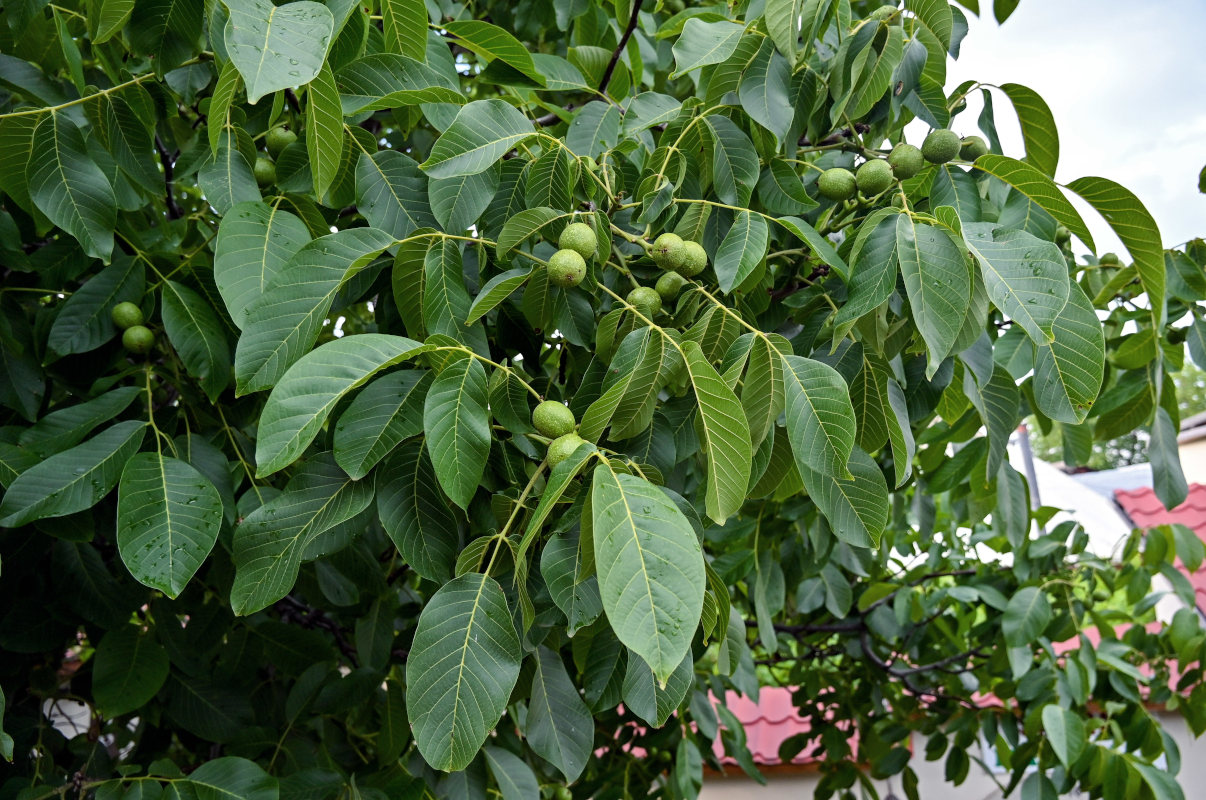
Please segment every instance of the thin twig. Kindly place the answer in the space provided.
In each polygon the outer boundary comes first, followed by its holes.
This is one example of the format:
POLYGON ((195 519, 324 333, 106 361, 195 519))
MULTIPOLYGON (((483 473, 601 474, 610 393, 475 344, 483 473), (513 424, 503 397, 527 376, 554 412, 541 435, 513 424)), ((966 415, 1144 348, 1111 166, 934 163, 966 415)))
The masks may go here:
POLYGON ((605 93, 619 59, 637 25, 642 0, 631 0, 633 4, 632 11, 627 26, 614 51, 602 77, 599 88, 599 93, 605 93))

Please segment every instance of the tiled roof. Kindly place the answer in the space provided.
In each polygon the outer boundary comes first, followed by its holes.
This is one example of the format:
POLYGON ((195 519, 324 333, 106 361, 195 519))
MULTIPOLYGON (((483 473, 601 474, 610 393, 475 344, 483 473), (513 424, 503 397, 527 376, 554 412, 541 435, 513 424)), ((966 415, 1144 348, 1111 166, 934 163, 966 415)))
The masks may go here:
MULTIPOLYGON (((727 707, 743 725, 747 738, 747 744, 755 763, 760 766, 776 766, 784 763, 779 756, 779 746, 791 736, 809 731, 809 723, 799 716, 792 701, 790 689, 779 687, 761 687, 758 702, 733 692, 728 692, 725 701, 727 707)), ((808 758, 807 749, 798 755, 790 763, 800 765, 815 760, 808 758)), ((718 737, 717 742, 718 750, 722 750, 718 737)), ((736 763, 726 758, 726 763, 736 763)))
MULTIPOLYGON (((1181 524, 1195 531, 1199 537, 1206 541, 1206 484, 1190 484, 1187 499, 1182 504, 1171 510, 1166 509, 1151 487, 1131 490, 1119 489, 1115 491, 1115 498, 1137 528, 1149 528, 1166 524, 1181 524)), ((1187 575, 1195 590, 1199 608, 1206 612, 1206 563, 1195 572, 1191 572, 1182 564, 1178 563, 1178 568, 1187 575)))

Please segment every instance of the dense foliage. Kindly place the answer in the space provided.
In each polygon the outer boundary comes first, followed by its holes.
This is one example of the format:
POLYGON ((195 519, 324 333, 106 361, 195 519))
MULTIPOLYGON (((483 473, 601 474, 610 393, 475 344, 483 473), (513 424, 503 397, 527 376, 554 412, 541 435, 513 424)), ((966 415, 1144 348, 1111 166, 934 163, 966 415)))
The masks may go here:
POLYGON ((0 559, 0 749, 9 760, 0 798, 380 798, 693 797, 721 751, 757 775, 727 695, 786 685, 813 729, 783 747, 820 759, 825 797, 892 775, 916 799, 915 759, 945 759, 947 779, 961 783, 987 740, 1024 796, 1044 799, 1078 785, 1097 798, 1178 798, 1179 755, 1153 710, 1182 709, 1196 732, 1206 726, 1202 629, 1193 610, 1152 626, 1160 575, 1192 606, 1192 591, 1173 563, 1200 564, 1202 543, 1185 528, 1134 536, 1112 554, 1091 554, 1077 525, 1045 526, 1053 509, 1032 509, 1025 481, 1004 456, 1010 433, 1029 414, 1075 449, 1144 429, 1160 498, 1172 506, 1186 495, 1175 444, 1180 412, 1172 378, 1186 354, 1206 364, 1204 248, 1165 251, 1155 222, 1128 190, 1098 176, 1054 183, 1060 140, 1046 103, 1021 84, 944 86, 976 1, 908 0, 902 9, 854 0, 758 0, 685 8, 682 0, 381 1, 23 0, 0 7, 0 559), (1098 210, 1126 245, 1129 260, 1100 257, 1069 192, 1098 210), (88 727, 69 739, 48 718, 69 701, 87 704, 88 727), (1001 153, 995 111, 1020 120, 1026 153, 1001 153))

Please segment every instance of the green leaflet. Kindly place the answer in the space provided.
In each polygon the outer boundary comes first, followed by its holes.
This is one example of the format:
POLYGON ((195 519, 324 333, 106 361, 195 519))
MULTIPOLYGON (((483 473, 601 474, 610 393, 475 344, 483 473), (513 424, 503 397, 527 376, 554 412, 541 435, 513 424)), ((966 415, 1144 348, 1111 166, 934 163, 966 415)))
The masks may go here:
POLYGON ((126 463, 140 448, 147 426, 141 421, 126 421, 110 427, 83 443, 52 456, 24 471, 11 483, 0 502, 0 527, 16 527, 42 518, 63 516, 92 507, 116 485, 126 463))
POLYGON ((730 22, 705 22, 699 19, 690 18, 683 27, 681 34, 673 46, 676 69, 676 74, 682 74, 700 67, 725 61, 735 50, 744 30, 742 25, 730 22))
POLYGON ((270 388, 281 378, 289 367, 312 347, 336 293, 342 286, 395 241, 387 233, 371 228, 355 228, 324 236, 306 244, 297 252, 285 268, 271 280, 262 294, 247 306, 246 322, 236 350, 235 369, 237 392, 243 394, 270 388))
POLYGON ((137 710, 153 698, 166 681, 169 673, 169 659, 167 653, 150 632, 144 633, 134 624, 124 624, 104 634, 97 645, 92 667, 92 687, 99 709, 108 716, 118 716, 137 710))
MULTIPOLYGON (((1150 299, 1151 315, 1156 327, 1164 326, 1166 314, 1165 298, 1166 274, 1163 266, 1162 237, 1152 216, 1134 194, 1124 187, 1108 179, 1097 177, 1084 177, 1071 182, 1068 187, 1096 209, 1107 221, 1131 254, 1141 282, 1150 299)), ((1085 240, 1088 247, 1093 248, 1091 241, 1085 240)))
POLYGON ((306 113, 306 144, 313 180, 314 195, 322 199, 336 179, 345 144, 343 134, 343 112, 339 92, 329 66, 325 63, 310 83, 306 113))
POLYGON ((19 445, 44 458, 73 446, 83 439, 97 426, 124 411, 143 390, 137 386, 116 388, 90 401, 55 409, 41 418, 33 426, 22 431, 18 440, 19 445))
POLYGON ((428 13, 423 0, 383 0, 381 7, 383 19, 384 40, 389 51, 421 61, 425 59, 427 41, 428 13))
POLYGON ((475 358, 460 358, 443 369, 435 379, 425 399, 423 418, 427 447, 440 485, 451 500, 462 508, 467 508, 481 481, 492 440, 487 406, 488 380, 485 370, 475 358))
POLYGON ((46 217, 75 237, 87 254, 108 263, 113 251, 113 231, 116 225, 116 198, 109 179, 89 156, 82 132, 66 114, 52 112, 42 116, 33 131, 31 156, 26 167, 26 182, 31 200, 46 217))
POLYGON ((501 792, 503 800, 526 800, 539 797, 540 788, 535 774, 526 762, 510 751, 499 747, 487 746, 482 751, 501 792))
POLYGON ((545 78, 537 69, 527 48, 510 33, 496 25, 480 20, 459 20, 448 23, 443 27, 457 40, 457 43, 489 62, 497 59, 514 69, 541 86, 545 85, 545 78))
POLYGON ((765 256, 768 238, 768 225, 763 217, 747 211, 737 213, 737 218, 717 249, 714 259, 714 268, 721 291, 728 293, 741 284, 753 273, 765 256))
POLYGON ((785 388, 787 429, 799 471, 810 470, 835 478, 848 476, 847 465, 854 445, 856 422, 846 383, 832 367, 817 361, 793 355, 782 356, 785 388))
POLYGON ((400 445, 377 472, 377 507, 381 522, 405 562, 423 577, 433 581, 445 581, 451 577, 461 538, 456 521, 437 487, 436 476, 423 442, 416 440, 400 445))
POLYGON ((261 195, 252 171, 252 166, 244 152, 243 142, 250 144, 246 133, 236 127, 225 127, 218 133, 218 143, 214 156, 203 165, 198 173, 198 184, 203 191, 206 199, 219 213, 225 214, 237 205, 261 200, 261 195))
POLYGON ((247 87, 248 101, 253 104, 263 96, 279 90, 303 85, 313 80, 323 66, 327 48, 333 35, 334 17, 325 5, 307 0, 276 6, 267 0, 223 0, 230 12, 225 31, 225 43, 231 59, 241 74, 247 87))
POLYGON ((1082 218, 1050 177, 1035 166, 1004 156, 989 153, 976 159, 975 167, 1009 184, 1049 213, 1085 243, 1091 250, 1096 249, 1093 240, 1082 218))
POLYGON ((951 238, 942 230, 934 226, 916 224, 909 215, 901 214, 896 217, 897 250, 901 270, 913 315, 930 355, 928 371, 930 375, 950 352, 963 325, 970 304, 971 278, 964 256, 951 238))
POLYGON ((594 725, 590 712, 567 673, 559 654, 545 647, 539 647, 537 653, 527 720, 526 737, 534 752, 557 767, 568 783, 573 783, 581 774, 593 751, 594 725))
POLYGON ((248 307, 263 294, 274 277, 310 239, 309 231, 301 220, 276 204, 269 206, 259 201, 236 205, 223 218, 219 228, 214 251, 214 278, 232 320, 241 328, 246 324, 248 307))
POLYGON ((439 589, 428 601, 421 614, 406 665, 407 709, 419 751, 434 768, 449 771, 463 770, 474 757, 502 715, 519 674, 521 655, 520 646, 502 589, 491 577, 471 572, 454 579, 439 589))
POLYGON ((520 112, 502 100, 492 99, 474 101, 462 107, 451 124, 434 144, 427 160, 420 166, 431 178, 443 178, 475 174, 486 170, 501 158, 511 148, 534 134, 530 121, 520 112))
POLYGON ((601 597, 608 620, 617 637, 647 663, 659 682, 664 683, 675 671, 688 653, 702 609, 705 577, 702 552, 691 524, 661 490, 636 476, 615 473, 603 465, 595 470, 591 488, 593 543, 601 597))
POLYGON ((445 231, 456 234, 464 232, 476 222, 494 197, 500 183, 501 170, 496 167, 477 174, 432 180, 429 184, 429 190, 431 209, 435 219, 445 231))
POLYGON ((1024 328, 1034 342, 1039 345, 1053 341, 1052 326, 1068 300, 1069 286, 1067 266, 1057 247, 1023 231, 1007 231, 995 228, 989 223, 972 223, 964 226, 965 243, 980 265, 988 295, 995 305, 1024 328))
POLYGON ((399 443, 422 432, 422 411, 424 399, 432 381, 432 373, 425 370, 399 370, 374 379, 360 391, 340 417, 334 429, 334 455, 337 462, 354 479, 362 478, 399 443))
POLYGON ((889 498, 886 484, 877 464, 863 451, 856 447, 852 452, 848 466, 850 477, 832 477, 797 463, 804 486, 828 520, 835 536, 853 546, 865 548, 877 546, 883 530, 887 523, 889 498))
POLYGON ((1009 601, 1005 609, 1002 622, 1005 643, 1011 647, 1032 646, 1052 619, 1052 610, 1049 602, 1041 587, 1028 586, 1019 590, 1009 601))
POLYGON ((356 336, 348 336, 328 343, 307 354, 289 368, 269 396, 260 418, 256 457, 258 476, 270 475, 296 460, 317 434, 331 410, 345 394, 363 384, 379 371, 408 359, 426 350, 425 346, 404 337, 379 334, 363 334, 356 336))
POLYGON ((694 676, 692 656, 688 653, 666 679, 660 679, 642 659, 629 658, 623 684, 623 697, 625 706, 646 723, 653 726, 662 726, 679 706, 691 686, 694 676))
POLYGON ((1105 363, 1105 339, 1099 320, 1090 302, 1078 285, 1072 284, 1067 302, 1052 324, 1053 341, 1036 343, 1034 366, 1034 396, 1040 411, 1053 420, 1071 424, 1083 423, 1102 385, 1105 363))
POLYGON ((1008 96, 1016 112, 1021 129, 1027 162, 1049 176, 1054 177, 1059 155, 1059 137, 1053 114, 1047 104, 1037 93, 1025 86, 1013 82, 1000 85, 1000 90, 1008 96))
POLYGON ((117 545, 123 561, 133 576, 143 584, 159 590, 173 598, 177 597, 209 554, 217 540, 222 521, 222 500, 217 490, 209 480, 186 462, 162 454, 145 452, 137 454, 125 464, 119 484, 117 515, 117 545))
POLYGON ((708 361, 697 343, 689 342, 683 345, 689 378, 697 400, 702 444, 707 464, 707 483, 705 502, 708 516, 720 524, 739 510, 745 499, 749 483, 752 448, 749 427, 744 411, 736 396, 708 361))
POLYGON ((386 150, 375 153, 361 152, 356 170, 357 206, 372 226, 392 235, 396 239, 404 239, 420 228, 434 227, 435 219, 427 202, 427 179, 414 160, 397 151, 386 150))
POLYGON ((377 53, 365 56, 339 69, 335 76, 335 82, 340 94, 343 114, 350 115, 365 111, 426 103, 448 103, 463 104, 465 100, 454 77, 431 65, 404 56, 385 53, 377 53))
POLYGON ((236 570, 231 593, 231 607, 236 614, 247 615, 263 609, 285 596, 293 587, 303 558, 314 558, 327 549, 320 537, 363 511, 373 499, 373 486, 367 481, 352 481, 328 456, 311 459, 294 475, 281 493, 246 516, 235 531, 233 539, 233 559, 236 570))
POLYGON ((140 261, 123 256, 96 274, 66 301, 55 318, 47 339, 47 349, 55 355, 62 356, 94 350, 119 334, 111 318, 112 308, 122 302, 136 302, 143 296, 145 282, 145 269, 140 261))
POLYGON ((196 378, 210 401, 214 402, 229 383, 231 369, 230 348, 226 338, 225 327, 210 304, 196 292, 181 284, 170 280, 163 283, 163 300, 162 317, 168 337, 189 373, 196 378))

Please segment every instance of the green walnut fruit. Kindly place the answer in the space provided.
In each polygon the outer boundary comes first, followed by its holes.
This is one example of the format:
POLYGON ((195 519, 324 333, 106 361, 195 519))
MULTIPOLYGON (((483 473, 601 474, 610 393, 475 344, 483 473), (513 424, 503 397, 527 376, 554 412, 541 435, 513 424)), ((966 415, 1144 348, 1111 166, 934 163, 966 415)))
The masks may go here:
POLYGON ((571 410, 562 403, 551 400, 545 400, 540 403, 532 413, 532 423, 541 435, 552 438, 557 438, 573 432, 577 423, 571 410))
POLYGON ((1071 236, 1069 229, 1062 225, 1059 225, 1056 230, 1054 239, 1056 243, 1062 246, 1065 244, 1070 242, 1071 236))
POLYGON ((1107 252, 1100 257, 1098 263, 1102 266, 1109 266, 1113 267, 1121 265, 1120 258, 1115 254, 1111 252, 1107 252))
POLYGON ((683 248, 685 254, 677 272, 681 275, 688 278, 697 276, 707 267, 707 253, 699 243, 692 241, 686 241, 683 248))
POLYGON ((831 168, 823 172, 818 180, 818 187, 820 192, 825 198, 835 201, 843 201, 854 196, 857 185, 855 175, 847 169, 841 168, 831 168))
POLYGON ((970 136, 963 139, 960 146, 960 155, 964 161, 974 161, 985 154, 989 153, 989 146, 983 138, 978 136, 970 136))
POLYGON ((283 127, 277 127, 270 130, 266 135, 266 145, 268 152, 273 159, 277 159, 285 148, 297 140, 297 135, 293 132, 283 127))
POLYGON ((881 21, 891 19, 892 24, 900 24, 900 16, 897 8, 893 5, 886 5, 876 9, 870 14, 869 19, 881 21))
POLYGON ((896 181, 891 167, 886 161, 877 159, 868 161, 860 166, 856 175, 856 181, 858 189, 862 194, 869 197, 877 195, 889 188, 896 181))
POLYGON ((663 303, 669 303, 675 299, 687 281, 680 273, 669 272, 662 275, 655 284, 655 290, 660 297, 663 303))
POLYGON ((547 272, 550 282, 563 288, 568 288, 579 285, 586 275, 586 261, 580 253, 571 249, 560 249, 548 261, 547 272))
POLYGON ((660 311, 662 302, 661 297, 655 289, 641 286, 633 289, 627 296, 627 302, 638 310, 645 318, 652 318, 660 311))
POLYGON ((570 456, 581 445, 586 441, 576 433, 570 432, 555 439, 548 445, 547 458, 550 467, 554 467, 570 456))
POLYGON ((261 187, 268 187, 275 183, 276 179, 276 171, 273 161, 262 156, 257 158, 253 170, 256 182, 261 187))
POLYGON ((135 325, 126 329, 122 336, 122 345, 128 352, 136 354, 144 354, 150 351, 155 341, 155 334, 143 325, 135 325))
POLYGON ((682 265, 686 255, 684 240, 676 234, 667 231, 658 236, 653 243, 651 253, 653 260, 662 268, 669 271, 678 270, 682 265))
POLYGON ((921 150, 912 144, 902 143, 895 146, 888 157, 888 164, 892 170, 895 177, 901 180, 907 180, 918 174, 924 167, 924 157, 921 150))
POLYGON ((940 164, 948 162, 958 156, 960 152, 961 142, 960 137, 954 131, 947 129, 939 129, 930 132, 924 141, 921 150, 925 159, 935 164, 940 164))
POLYGON ((596 254, 598 243, 597 237, 592 227, 584 223, 576 222, 567 225, 558 238, 558 247, 563 250, 571 250, 576 252, 586 259, 590 259, 596 254))
POLYGON ((128 301, 119 303, 112 309, 111 314, 112 320, 117 327, 123 331, 135 326, 139 326, 143 324, 144 320, 144 316, 140 307, 134 303, 128 301))
MULTIPOLYGON (((559 786, 556 789, 554 794, 555 800, 572 800, 572 793, 567 787, 559 786)), ((682 5, 681 1, 679 4, 682 5)))

